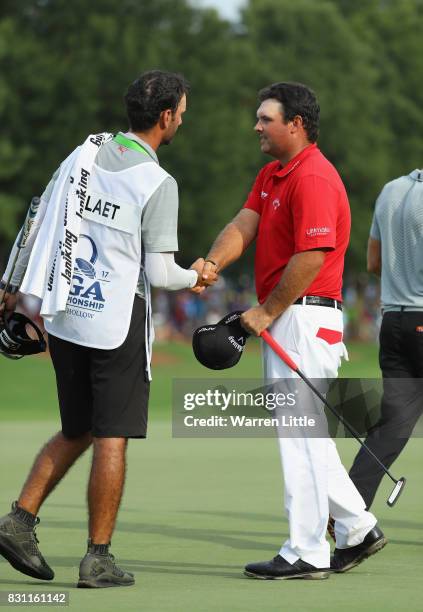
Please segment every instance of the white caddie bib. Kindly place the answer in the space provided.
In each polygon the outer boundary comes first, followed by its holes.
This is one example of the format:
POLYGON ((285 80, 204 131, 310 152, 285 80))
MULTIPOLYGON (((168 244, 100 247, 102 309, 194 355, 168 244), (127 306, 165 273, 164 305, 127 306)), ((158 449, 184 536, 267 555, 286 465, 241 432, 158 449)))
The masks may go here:
POLYGON ((131 167, 119 172, 107 172, 94 164, 83 212, 70 291, 65 312, 57 314, 52 321, 44 321, 48 332, 58 337, 81 345, 104 349, 115 349, 123 343, 129 330, 133 304, 139 276, 142 256, 141 217, 143 209, 152 195, 169 175, 156 162, 152 161, 131 167))

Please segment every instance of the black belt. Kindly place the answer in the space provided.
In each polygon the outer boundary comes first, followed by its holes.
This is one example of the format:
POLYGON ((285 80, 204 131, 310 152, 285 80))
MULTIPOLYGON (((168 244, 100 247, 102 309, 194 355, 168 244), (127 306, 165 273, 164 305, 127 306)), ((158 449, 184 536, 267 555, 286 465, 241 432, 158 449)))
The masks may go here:
POLYGON ((309 305, 322 306, 327 307, 336 308, 342 311, 342 303, 338 301, 331 298, 316 296, 306 296, 303 298, 299 298, 293 303, 299 305, 309 305))

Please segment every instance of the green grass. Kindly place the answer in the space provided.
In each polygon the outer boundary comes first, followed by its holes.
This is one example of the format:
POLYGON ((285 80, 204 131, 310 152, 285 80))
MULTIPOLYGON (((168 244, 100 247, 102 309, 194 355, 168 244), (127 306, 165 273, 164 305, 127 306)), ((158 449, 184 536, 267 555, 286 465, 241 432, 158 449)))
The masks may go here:
MULTIPOLYGON (((410 612, 420 610, 423 593, 420 577, 423 540, 421 528, 423 447, 419 439, 413 439, 395 465, 394 472, 408 477, 408 484, 397 506, 389 510, 385 502, 392 485, 385 478, 373 507, 391 543, 383 551, 346 575, 334 575, 327 581, 264 582, 245 579, 241 572, 245 562, 272 558, 287 535, 287 523, 283 513, 282 484, 278 453, 274 439, 173 439, 169 419, 170 377, 204 377, 205 371, 192 360, 189 345, 159 346, 152 395, 149 436, 146 441, 130 441, 127 484, 112 549, 121 563, 137 575, 135 587, 92 592, 74 589, 79 561, 85 550, 86 531, 85 486, 88 474, 90 455, 83 457, 43 506, 38 531, 42 551, 57 573, 53 583, 36 582, 16 572, 0 558, 0 591, 70 591, 70 609, 85 611, 145 610, 149 612, 236 612, 295 610, 304 611, 367 610, 392 612, 405 608, 410 612)), ((58 429, 53 371, 48 360, 28 358, 19 363, 0 361, 0 373, 3 384, 0 430, 0 456, 3 465, 0 497, 2 513, 17 495, 33 457, 45 439, 58 429)), ((377 375, 376 348, 353 344, 350 351, 352 359, 343 371, 343 375, 377 375)), ((252 347, 241 361, 236 377, 257 378, 260 366, 259 352, 252 347)), ((337 444, 346 465, 350 465, 358 446, 351 440, 339 440, 337 444)))
MULTIPOLYGON (((57 401, 54 371, 50 360, 44 356, 37 356, 15 361, 0 359, 0 378, 3 383, 0 407, 0 419, 24 421, 31 419, 54 419, 57 415, 57 401)), ((153 381, 150 404, 150 416, 168 417, 170 413, 172 379, 185 378, 211 378, 212 373, 201 365, 193 358, 190 343, 155 344, 153 360, 153 381)), ((359 377, 357 376, 376 377, 380 376, 377 361, 377 346, 360 343, 349 343, 350 362, 344 361, 340 372, 340 376, 359 377)), ((235 368, 219 372, 217 377, 229 379, 259 379, 262 371, 259 342, 252 338, 243 357, 235 368)))
MULTIPOLYGON (((74 588, 79 560, 84 552, 86 533, 86 516, 84 493, 89 457, 83 458, 48 500, 40 513, 42 522, 38 530, 43 552, 56 571, 56 580, 51 584, 36 582, 17 573, 4 562, 0 560, 0 590, 68 590, 71 597, 71 610, 146 610, 150 612, 175 611, 278 611, 282 609, 311 610, 379 610, 396 611, 406 605, 409 612, 420 610, 423 593, 420 579, 416 578, 422 555, 421 521, 422 493, 421 480, 422 448, 419 440, 413 440, 396 465, 396 473, 408 475, 409 484, 396 508, 388 509, 384 502, 391 484, 385 481, 374 508, 391 542, 387 548, 352 572, 320 582, 263 582, 243 579, 242 566, 249 561, 271 558, 287 534, 287 523, 282 512, 282 486, 276 443, 270 439, 206 440, 176 440, 171 438, 170 425, 164 421, 152 421, 148 442, 130 443, 128 483, 112 547, 124 566, 136 573, 136 587, 98 592, 79 591, 74 588)), ((9 458, 8 468, 2 475, 1 507, 5 510, 8 502, 16 497, 20 483, 33 456, 44 439, 56 430, 55 422, 34 422, 26 424, 10 422, 2 425, 2 458, 9 458)), ((357 447, 352 441, 344 440, 339 444, 348 465, 357 447)))

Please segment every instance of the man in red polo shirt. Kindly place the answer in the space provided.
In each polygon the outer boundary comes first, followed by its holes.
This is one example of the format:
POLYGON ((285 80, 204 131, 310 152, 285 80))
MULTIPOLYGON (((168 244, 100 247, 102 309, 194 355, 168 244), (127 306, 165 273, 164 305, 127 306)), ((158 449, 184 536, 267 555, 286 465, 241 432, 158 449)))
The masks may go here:
MULTIPOLYGON (((244 207, 219 235, 207 256, 203 274, 205 281, 209 272, 218 272, 240 257, 252 241, 256 238, 255 280, 259 304, 243 313, 241 320, 246 330, 258 336, 265 328, 279 342, 307 376, 313 378, 334 378, 346 351, 342 339, 343 328, 341 291, 345 252, 348 245, 350 229, 350 211, 345 188, 336 170, 317 148, 319 105, 313 92, 304 85, 296 83, 277 83, 260 91, 255 130, 259 137, 262 151, 276 159, 260 171, 244 207)), ((289 537, 276 557, 270 561, 247 564, 245 571, 247 576, 267 579, 308 578, 327 578, 330 570, 340 572, 347 571, 385 546, 386 540, 373 515, 365 510, 365 504, 342 464, 333 441, 328 437, 312 438, 305 434, 300 437, 278 437, 285 484, 285 504, 289 521, 289 537), (336 548, 331 561, 326 529, 329 512, 335 518, 336 548)), ((263 350, 266 379, 298 377, 264 344, 263 350)))

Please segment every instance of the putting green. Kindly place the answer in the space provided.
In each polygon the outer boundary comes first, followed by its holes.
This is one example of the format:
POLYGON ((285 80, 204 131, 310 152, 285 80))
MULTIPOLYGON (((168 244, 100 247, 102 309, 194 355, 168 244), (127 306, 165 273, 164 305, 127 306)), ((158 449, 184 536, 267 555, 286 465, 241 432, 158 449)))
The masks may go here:
MULTIPOLYGON (((69 591, 71 609, 88 610, 208 611, 217 609, 227 611, 280 610, 294 607, 298 610, 397 610, 406 606, 409 611, 421 610, 422 584, 418 577, 422 557, 421 512, 422 502, 421 469, 423 454, 422 441, 413 439, 394 470, 409 477, 408 486, 394 510, 384 504, 390 485, 388 481, 384 482, 374 508, 390 541, 387 548, 348 574, 331 576, 327 581, 261 582, 242 577, 242 566, 249 561, 265 559, 274 555, 287 533, 287 523, 282 514, 282 486, 275 442, 270 439, 204 440, 172 440, 169 423, 162 421, 153 421, 147 441, 130 443, 128 482, 112 550, 124 566, 135 573, 137 581, 134 587, 91 592, 75 589, 78 563, 84 552, 86 533, 86 514, 84 496, 89 456, 82 459, 48 500, 41 513, 42 522, 38 530, 42 551, 56 571, 54 583, 43 583, 32 580, 16 572, 4 560, 0 561, 0 591, 19 590, 69 591)), ((2 459, 10 459, 2 477, 1 507, 5 513, 9 502, 15 498, 30 461, 43 440, 56 430, 55 422, 46 421, 29 423, 2 423, 2 459)), ((343 440, 339 444, 348 463, 356 447, 352 440, 343 440)))
MULTIPOLYGON (((421 439, 412 440, 394 466, 394 474, 407 476, 408 484, 397 505, 390 510, 385 502, 392 484, 385 478, 373 508, 390 542, 384 550, 345 575, 333 575, 326 581, 259 581, 243 578, 242 571, 245 562, 272 558, 287 534, 287 522, 283 515, 282 482, 276 444, 273 439, 172 439, 168 407, 169 387, 164 388, 166 376, 202 375, 184 354, 176 364, 159 366, 153 391, 150 428, 147 441, 130 441, 127 484, 112 549, 120 564, 136 574, 136 585, 125 589, 79 590, 75 588, 79 561, 85 552, 86 530, 85 489, 88 474, 89 454, 80 460, 43 506, 38 534, 42 551, 57 573, 53 583, 37 582, 17 572, 0 557, 0 591, 69 591, 71 610, 91 611, 144 610, 149 612, 274 611, 293 609, 301 611, 324 610, 421 611, 423 589, 420 577, 422 566, 423 443, 421 439)), ((3 463, 0 514, 7 512, 9 503, 15 499, 34 455, 44 440, 59 428, 54 418, 54 388, 43 405, 37 388, 40 383, 53 384, 49 362, 29 359, 21 364, 1 365, 1 373, 34 368, 33 389, 27 387, 27 379, 11 380, 10 385, 22 389, 18 404, 3 406, 0 434, 0 457, 3 463), (32 415, 32 420, 24 420, 20 411, 32 415)), ((339 440, 338 445, 346 465, 350 464, 358 446, 353 440, 339 440)), ((250 375, 255 377, 258 358, 255 354, 250 375)))

